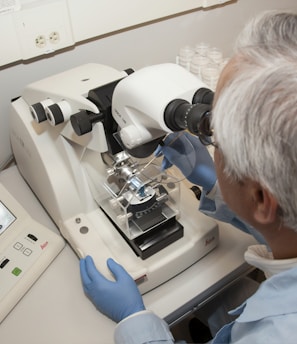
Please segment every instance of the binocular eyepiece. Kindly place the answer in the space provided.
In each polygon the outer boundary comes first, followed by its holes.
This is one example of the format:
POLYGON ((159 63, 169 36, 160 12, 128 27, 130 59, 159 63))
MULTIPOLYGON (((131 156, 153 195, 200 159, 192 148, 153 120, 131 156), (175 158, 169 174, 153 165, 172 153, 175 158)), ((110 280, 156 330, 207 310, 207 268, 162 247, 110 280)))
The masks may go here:
POLYGON ((212 131, 210 127, 211 112, 212 104, 214 96, 214 92, 206 88, 200 88, 194 95, 191 103, 183 99, 173 99, 167 106, 164 113, 164 120, 168 128, 174 131, 189 130, 193 134, 199 137, 203 144, 209 144, 211 140, 210 139, 212 135, 212 131))

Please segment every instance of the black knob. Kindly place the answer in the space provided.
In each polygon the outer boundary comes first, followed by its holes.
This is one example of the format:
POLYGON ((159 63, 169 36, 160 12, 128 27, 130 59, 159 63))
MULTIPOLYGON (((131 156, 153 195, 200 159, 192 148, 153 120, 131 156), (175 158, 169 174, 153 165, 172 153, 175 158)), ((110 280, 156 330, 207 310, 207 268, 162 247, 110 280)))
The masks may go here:
POLYGON ((103 120, 103 115, 100 113, 97 114, 91 113, 85 110, 84 110, 72 115, 70 118, 71 123, 74 130, 77 135, 80 136, 92 131, 92 125, 97 122, 103 120))
POLYGON ((37 123, 40 123, 46 120, 47 119, 45 109, 43 105, 39 102, 40 103, 36 103, 30 106, 30 110, 33 118, 37 123))
POLYGON ((197 200, 200 200, 202 192, 201 190, 197 185, 193 185, 190 189, 192 190, 197 200))
POLYGON ((53 104, 49 106, 48 106, 46 110, 46 114, 47 118, 51 125, 55 126, 59 124, 64 122, 64 118, 63 113, 61 109, 58 104, 53 104))

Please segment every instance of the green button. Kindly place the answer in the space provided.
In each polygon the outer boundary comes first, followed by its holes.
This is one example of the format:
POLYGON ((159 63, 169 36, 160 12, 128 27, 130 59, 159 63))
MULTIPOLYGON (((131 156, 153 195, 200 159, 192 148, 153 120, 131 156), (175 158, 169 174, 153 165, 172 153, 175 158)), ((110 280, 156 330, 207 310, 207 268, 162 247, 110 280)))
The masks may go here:
POLYGON ((16 275, 14 276, 19 276, 22 271, 20 268, 16 267, 12 270, 12 274, 16 275))

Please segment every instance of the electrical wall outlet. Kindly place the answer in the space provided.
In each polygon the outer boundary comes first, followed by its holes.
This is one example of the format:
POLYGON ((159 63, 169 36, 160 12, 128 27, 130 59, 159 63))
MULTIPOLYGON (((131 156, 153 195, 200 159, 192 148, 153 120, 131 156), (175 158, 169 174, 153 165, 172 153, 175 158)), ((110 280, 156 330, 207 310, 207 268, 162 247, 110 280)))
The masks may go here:
POLYGON ((51 1, 39 1, 23 5, 22 11, 13 13, 13 15, 21 49, 22 57, 24 59, 29 59, 41 55, 55 52, 55 51, 69 46, 74 45, 69 15, 66 0, 53 0, 51 1))
POLYGON ((44 35, 38 35, 35 39, 35 45, 39 48, 44 48, 46 45, 46 39, 44 35))
POLYGON ((60 40, 60 36, 59 32, 55 31, 54 31, 50 33, 49 38, 50 43, 54 44, 58 44, 60 40))

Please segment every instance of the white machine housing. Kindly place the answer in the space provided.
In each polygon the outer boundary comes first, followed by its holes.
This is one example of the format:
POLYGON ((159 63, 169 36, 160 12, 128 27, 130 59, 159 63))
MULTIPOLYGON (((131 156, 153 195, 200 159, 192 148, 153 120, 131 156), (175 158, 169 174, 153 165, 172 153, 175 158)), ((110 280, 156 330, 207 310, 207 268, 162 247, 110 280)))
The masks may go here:
POLYGON ((86 64, 28 85, 24 90, 22 96, 12 101, 11 122, 11 139, 12 147, 19 170, 44 207, 79 257, 92 255, 97 266, 107 277, 112 277, 106 266, 107 258, 112 257, 123 265, 138 283, 140 291, 144 293, 158 286, 190 266, 216 247, 219 239, 217 223, 198 211, 198 201, 185 181, 180 183, 180 208, 178 214, 178 220, 184 228, 184 236, 146 259, 138 257, 115 227, 114 223, 104 213, 96 200, 107 178, 107 167, 103 157, 109 148, 102 122, 94 123, 91 131, 80 136, 75 133, 69 119, 71 115, 83 110, 96 114, 100 112, 97 106, 87 98, 88 91, 121 79, 115 88, 112 100, 113 116, 119 125, 120 135, 127 148, 138 146, 162 136, 170 131, 163 122, 162 113, 165 106, 171 99, 180 98, 190 101, 193 94, 202 85, 199 80, 181 67, 173 64, 169 64, 147 67, 128 76, 126 72, 116 70, 108 66, 97 64, 86 64), (47 120, 38 123, 32 116, 32 105, 37 103, 48 104, 62 104, 64 120, 58 124, 54 123, 51 113, 47 111, 47 120))
POLYGON ((125 78, 116 86, 113 96, 112 111, 113 117, 119 125, 121 138, 126 147, 130 149, 151 141, 161 136, 170 131, 164 121, 164 111, 167 105, 174 99, 178 98, 183 99, 191 103, 195 91, 207 87, 202 81, 183 68, 175 64, 167 63, 148 67, 141 69, 125 78))
POLYGON ((65 243, 62 237, 52 231, 33 219, 30 215, 7 190, 1 182, 0 185, 0 267, 0 281, 1 285, 0 292, 0 323, 20 300, 23 296, 51 263, 64 247, 65 243))

